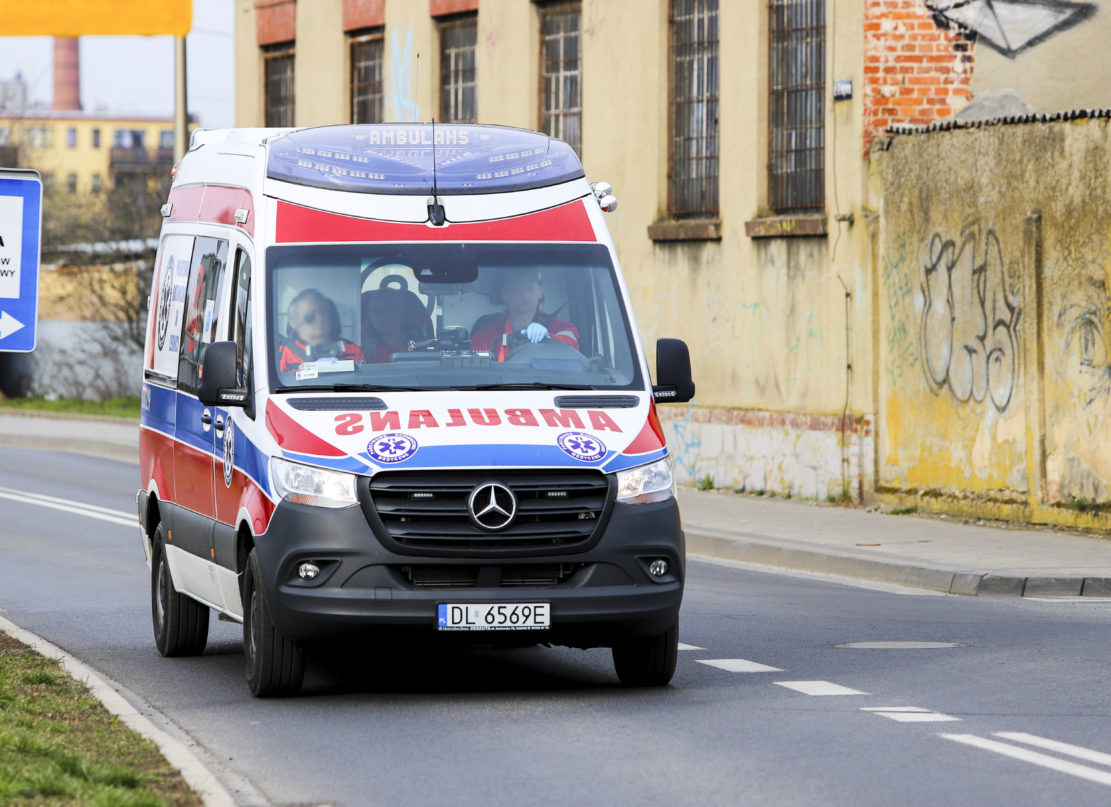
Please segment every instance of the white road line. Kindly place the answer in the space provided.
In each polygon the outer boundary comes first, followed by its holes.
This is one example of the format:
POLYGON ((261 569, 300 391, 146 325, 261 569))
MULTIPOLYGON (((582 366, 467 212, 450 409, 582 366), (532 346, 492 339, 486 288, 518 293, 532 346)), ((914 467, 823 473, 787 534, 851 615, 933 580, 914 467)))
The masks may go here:
POLYGON ((686 559, 707 564, 741 569, 761 573, 808 579, 832 583, 855 588, 903 595, 940 597, 955 596, 939 591, 913 588, 896 584, 862 580, 840 575, 798 570, 785 567, 719 558, 703 554, 688 552, 686 559))
POLYGON ((932 722, 960 722, 961 718, 956 717, 918 707, 864 707, 861 711, 867 711, 897 722, 909 723, 932 722))
POLYGON ((778 681, 774 684, 811 696, 835 696, 858 695, 867 695, 868 693, 842 686, 831 682, 818 680, 819 681, 778 681))
POLYGON ((138 515, 94 505, 70 502, 53 497, 20 491, 0 486, 0 499, 6 499, 26 504, 30 504, 98 519, 112 523, 133 527, 138 527, 138 515))
POLYGON ((1080 746, 1053 740, 1022 732, 995 732, 992 736, 1039 747, 1062 754, 1074 757, 1106 766, 1111 767, 1111 754, 1100 752, 1080 746))
POLYGON ((704 648, 680 642, 677 649, 680 651, 694 651, 703 650, 704 648))
POLYGON ((768 672, 779 672, 783 671, 782 669, 743 659, 715 659, 705 660, 699 659, 697 662, 730 672, 739 673, 768 672))
POLYGON ((1102 771, 1002 742, 968 734, 949 734, 941 733, 941 737, 975 747, 990 751, 1022 761, 1111 787, 1111 772, 1102 771))

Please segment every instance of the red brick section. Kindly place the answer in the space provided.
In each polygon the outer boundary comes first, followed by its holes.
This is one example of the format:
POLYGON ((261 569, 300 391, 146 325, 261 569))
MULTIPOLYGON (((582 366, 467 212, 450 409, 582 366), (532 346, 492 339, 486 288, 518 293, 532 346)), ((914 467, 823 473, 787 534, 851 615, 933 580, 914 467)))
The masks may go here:
POLYGON ((295 38, 296 16, 296 0, 255 0, 254 5, 256 16, 257 44, 261 46, 287 42, 292 42, 295 38))
POLYGON ((429 0, 429 12, 432 17, 436 17, 466 12, 478 11, 478 0, 429 0))
POLYGON ((863 152, 868 155, 875 139, 882 136, 887 127, 894 124, 926 125, 951 115, 964 106, 972 97, 973 44, 958 31, 939 27, 922 0, 866 0, 864 31, 865 62, 863 87, 864 121, 863 152))
POLYGON ((342 22, 344 31, 350 31, 365 28, 384 26, 384 0, 343 0, 342 13, 342 22))

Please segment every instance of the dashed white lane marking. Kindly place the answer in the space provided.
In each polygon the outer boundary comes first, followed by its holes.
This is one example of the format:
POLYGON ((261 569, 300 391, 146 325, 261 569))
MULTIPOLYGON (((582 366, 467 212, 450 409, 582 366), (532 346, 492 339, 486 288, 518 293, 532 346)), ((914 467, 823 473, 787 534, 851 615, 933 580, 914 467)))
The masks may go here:
POLYGON ((1111 767, 1111 754, 1100 752, 1080 746, 1053 740, 1022 732, 995 732, 993 736, 1038 747, 1098 764, 1111 767))
POLYGON ((1104 771, 1092 768, 1045 754, 999 741, 968 734, 949 734, 941 733, 941 737, 971 746, 994 752, 1015 759, 1101 784, 1111 786, 1111 772, 1104 771))
POLYGON ((962 720, 959 718, 919 707, 861 707, 862 711, 870 712, 898 722, 952 722, 962 720))
POLYGON ((775 672, 779 672, 783 671, 782 669, 743 659, 711 659, 707 660, 699 659, 698 662, 710 666, 734 673, 775 672))
POLYGON ((819 681, 776 681, 775 684, 810 696, 834 696, 867 695, 868 693, 842 686, 831 682, 818 680, 819 681))
POLYGON ((134 527, 138 527, 138 515, 94 505, 79 503, 46 495, 16 490, 0 486, 0 498, 48 508, 94 518, 121 525, 134 527))
POLYGON ((704 648, 680 642, 677 649, 681 651, 692 651, 703 650, 704 648))

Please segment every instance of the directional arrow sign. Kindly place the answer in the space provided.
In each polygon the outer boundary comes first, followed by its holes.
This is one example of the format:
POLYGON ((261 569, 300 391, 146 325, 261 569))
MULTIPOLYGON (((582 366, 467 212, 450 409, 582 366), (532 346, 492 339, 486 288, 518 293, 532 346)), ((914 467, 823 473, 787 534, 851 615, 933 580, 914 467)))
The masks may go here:
POLYGON ((0 339, 3 339, 25 327, 24 324, 9 314, 5 311, 0 311, 0 339))
POLYGON ((36 334, 42 207, 42 185, 38 172, 18 169, 0 169, 0 352, 30 352, 36 347, 36 334))

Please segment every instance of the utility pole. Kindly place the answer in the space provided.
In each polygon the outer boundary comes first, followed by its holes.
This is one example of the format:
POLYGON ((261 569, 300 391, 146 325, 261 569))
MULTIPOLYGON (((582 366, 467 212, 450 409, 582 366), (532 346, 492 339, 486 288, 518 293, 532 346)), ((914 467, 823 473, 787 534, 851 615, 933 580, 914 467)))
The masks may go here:
POLYGON ((174 117, 175 163, 181 160, 187 150, 189 141, 186 64, 186 38, 178 35, 175 39, 175 107, 174 117))

